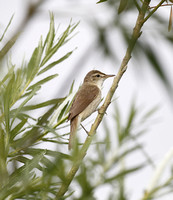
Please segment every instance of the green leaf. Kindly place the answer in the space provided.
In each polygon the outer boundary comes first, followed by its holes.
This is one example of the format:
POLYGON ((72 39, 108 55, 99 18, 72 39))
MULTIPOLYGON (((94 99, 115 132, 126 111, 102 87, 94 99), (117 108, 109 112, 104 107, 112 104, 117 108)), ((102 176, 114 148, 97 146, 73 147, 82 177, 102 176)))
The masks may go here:
POLYGON ((12 47, 16 41, 20 33, 18 33, 12 37, 5 45, 1 50, 0 53, 0 60, 5 56, 12 47))
POLYGON ((119 14, 125 10, 127 6, 129 0, 121 0, 120 3, 118 10, 118 14, 119 14))
POLYGON ((81 171, 79 175, 75 178, 78 180, 78 184, 79 183, 82 190, 82 194, 80 198, 81 199, 85 199, 86 195, 88 198, 88 199, 95 200, 91 197, 93 197, 93 188, 91 182, 89 180, 87 171, 87 167, 85 165, 81 165, 80 170, 81 171))
POLYGON ((6 86, 6 90, 5 92, 3 102, 4 100, 4 108, 5 120, 6 130, 8 134, 9 132, 10 126, 9 122, 10 124, 10 107, 13 100, 12 97, 12 88, 15 81, 15 75, 14 72, 9 82, 8 83, 7 88, 6 86))
POLYGON ((158 111, 159 107, 160 106, 156 106, 150 109, 150 110, 146 112, 142 118, 143 121, 149 118, 157 111, 158 111))
POLYGON ((27 90, 28 92, 28 90, 32 90, 36 87, 40 86, 49 81, 53 79, 59 75, 57 74, 53 74, 55 75, 51 75, 45 78, 30 86, 27 90))
MULTIPOLYGON (((46 152, 46 150, 44 150, 44 152, 39 153, 41 154, 35 155, 32 159, 24 158, 23 156, 24 160, 23 158, 23 163, 25 163, 25 165, 21 167, 21 170, 19 167, 21 175, 24 174, 22 175, 27 175, 29 171, 30 173, 34 168, 38 168, 39 164, 39 161, 40 163, 42 159, 43 159, 46 152)), ((23 182, 25 180, 24 178, 23 182)))
POLYGON ((0 42, 3 40, 4 36, 8 29, 13 19, 14 15, 14 13, 11 18, 10 19, 10 20, 5 29, 0 39, 0 42))
POLYGON ((54 122, 56 122, 62 110, 66 105, 69 101, 71 97, 71 95, 70 95, 66 97, 65 97, 63 101, 62 103, 61 101, 61 105, 56 108, 50 120, 49 119, 49 124, 48 125, 53 127, 54 125, 53 126, 54 122))
POLYGON ((71 158, 71 156, 67 155, 69 154, 65 154, 60 152, 50 150, 46 150, 46 153, 44 149, 36 148, 28 148, 24 150, 24 154, 28 154, 34 156, 35 154, 39 154, 45 152, 45 156, 46 155, 54 157, 59 156, 65 159, 70 160, 71 158))
POLYGON ((171 5, 170 12, 169 23, 168 27, 168 31, 171 31, 172 27, 172 23, 173 15, 172 7, 171 5))
POLYGON ((121 125, 121 120, 122 122, 121 117, 122 119, 119 108, 117 104, 115 104, 115 115, 116 125, 117 135, 120 141, 121 130, 122 132, 121 128, 122 130, 121 125))
MULTIPOLYGON (((34 121, 37 121, 35 118, 25 113, 20 113, 22 112, 18 113, 18 115, 16 117, 21 120, 23 120, 25 118, 30 119, 34 121)), ((13 114, 12 112, 11 114, 13 114)), ((14 113, 15 113, 15 112, 14 111, 14 113)))
POLYGON ((105 180, 105 183, 109 183, 118 179, 126 176, 139 170, 143 168, 144 166, 145 168, 145 164, 140 165, 135 167, 133 167, 126 169, 122 170, 118 173, 110 178, 106 178, 105 180))
MULTIPOLYGON (((66 116, 68 114, 74 99, 75 95, 74 96, 72 92, 69 92, 70 97, 72 94, 73 96, 73 98, 69 100, 71 102, 68 104, 68 108, 67 106, 65 114, 66 116)), ((73 82, 70 89, 70 90, 74 90, 72 88, 73 86, 73 82)))
POLYGON ((15 196, 22 191, 26 191, 28 184, 32 183, 32 179, 34 174, 32 170, 38 167, 40 162, 43 158, 46 152, 47 151, 44 151, 39 154, 35 155, 32 159, 28 159, 24 165, 17 169, 9 176, 9 180, 5 187, 4 188, 0 190, 0 199, 7 199, 5 198, 11 195, 15 195, 15 196), (17 187, 17 185, 15 184, 19 184, 20 189, 15 187, 17 187))
POLYGON ((42 62, 41 65, 42 66, 56 53, 61 46, 65 43, 67 38, 72 31, 73 31, 76 26, 74 25, 69 25, 60 38, 56 44, 50 49, 48 54, 44 57, 42 62))
MULTIPOLYGON (((14 160, 24 164, 31 162, 31 159, 28 158, 23 156, 17 156, 12 159, 14 160)), ((38 163, 35 168, 39 169, 41 172, 42 168, 39 164, 40 163, 38 163)), ((35 158, 36 153, 34 156, 35 158)), ((45 151, 45 150, 44 149, 44 151, 45 151)))
POLYGON ((135 107, 135 103, 133 101, 132 104, 130 108, 130 111, 127 122, 125 126, 122 130, 119 138, 120 139, 119 141, 120 143, 124 141, 129 135, 130 137, 131 131, 132 127, 133 129, 133 124, 136 116, 137 110, 135 107))
POLYGON ((75 81, 73 81, 70 88, 69 93, 69 95, 72 94, 75 81))
POLYGON ((37 104, 25 106, 22 108, 22 111, 28 111, 37 109, 52 105, 52 104, 56 104, 57 103, 59 99, 53 99, 37 104))
POLYGON ((102 3, 107 1, 109 0, 101 0, 96 3, 97 4, 102 3))
POLYGON ((110 131, 108 126, 108 122, 107 124, 106 120, 103 120, 103 124, 105 135, 105 140, 104 138, 105 143, 105 147, 108 152, 109 150, 110 152, 111 146, 110 131))
MULTIPOLYGON (((57 127, 67 121, 68 117, 69 116, 65 116, 59 121, 58 122, 56 125, 56 127, 57 127)), ((67 113, 67 110, 66 111, 67 113)), ((66 113, 65 112, 65 114, 66 114, 66 113)))
POLYGON ((41 70, 38 74, 39 75, 47 71, 52 68, 56 65, 60 63, 69 57, 73 52, 74 51, 71 51, 69 52, 59 59, 57 61, 53 62, 41 70))
POLYGON ((46 54, 47 55, 49 51, 52 47, 55 35, 54 22, 54 16, 52 12, 50 12, 50 26, 49 31, 47 36, 46 41, 45 41, 47 46, 46 47, 46 52, 45 50, 46 54))
POLYGON ((130 111, 127 123, 125 130, 125 131, 129 132, 132 127, 134 121, 137 113, 137 110, 135 106, 135 102, 133 101, 130 108, 130 111))
POLYGON ((162 66, 159 61, 159 57, 157 57, 155 52, 152 47, 153 46, 149 46, 151 45, 144 43, 146 44, 140 44, 138 41, 139 48, 140 46, 143 51, 144 51, 144 55, 146 55, 147 61, 148 59, 151 64, 151 68, 152 67, 156 74, 162 82, 166 88, 168 92, 168 93, 172 99, 173 91, 172 86, 165 72, 163 67, 162 66))
POLYGON ((13 123, 19 113, 22 109, 25 104, 33 97, 38 89, 38 87, 35 87, 32 91, 32 92, 20 105, 16 110, 14 114, 13 119, 11 123, 11 127, 13 123))
POLYGON ((19 124, 15 126, 15 129, 14 127, 12 131, 11 129, 10 136, 10 140, 12 141, 17 134, 18 134, 22 127, 26 124, 27 120, 27 118, 25 118, 19 123, 17 123, 19 124))
POLYGON ((45 124, 49 123, 50 120, 48 120, 57 107, 59 107, 66 98, 60 98, 62 99, 58 99, 56 104, 52 107, 44 114, 39 118, 37 124, 30 130, 24 133, 22 137, 14 141, 13 142, 11 145, 15 150, 17 148, 22 149, 34 144, 40 140, 47 132, 43 135, 43 133, 41 133, 40 128, 41 126, 45 126, 45 124))
POLYGON ((37 49, 36 47, 30 59, 29 63, 27 67, 27 81, 30 82, 32 81, 30 80, 33 80, 35 76, 38 72, 40 65, 40 63, 43 51, 42 40, 41 38, 38 46, 37 49))
MULTIPOLYGON (((66 110, 64 114, 65 115, 67 115, 68 114, 70 109, 73 102, 74 97, 73 93, 74 81, 73 81, 69 91, 69 96, 73 95, 73 99, 71 101, 71 97, 68 102, 68 107, 67 105, 66 110), (69 104, 69 102, 70 102, 70 103, 69 104)), ((58 122, 58 124, 59 126, 62 122, 63 124, 63 122, 65 119, 61 121, 61 123, 58 122)))
POLYGON ((62 109, 58 117, 58 120, 56 121, 60 121, 62 118, 68 106, 68 102, 62 109))
POLYGON ((14 71, 15 65, 9 65, 11 66, 8 70, 8 72, 0 82, 0 86, 6 82, 7 80, 11 78, 11 77, 14 73, 14 71))
MULTIPOLYGON (((31 90, 27 92, 26 93, 26 89, 25 92, 21 97, 20 95, 20 99, 24 98, 31 95, 31 94, 33 90, 31 90)), ((36 88, 35 86, 36 91, 37 91, 41 89, 41 86, 37 86, 36 88)), ((36 93, 35 92, 35 94, 36 94, 36 93)))
POLYGON ((142 146, 138 145, 137 145, 135 146, 134 146, 130 148, 129 148, 126 150, 125 150, 117 156, 116 162, 117 162, 125 158, 126 157, 128 157, 126 156, 134 152, 135 151, 139 150, 142 146))
POLYGON ((4 184, 6 184, 7 181, 8 183, 8 178, 7 163, 7 156, 8 152, 7 151, 7 147, 6 142, 7 144, 7 139, 5 138, 8 138, 7 135, 4 134, 4 132, 0 126, 0 180, 1 178, 0 185, 0 189, 3 188, 4 184))

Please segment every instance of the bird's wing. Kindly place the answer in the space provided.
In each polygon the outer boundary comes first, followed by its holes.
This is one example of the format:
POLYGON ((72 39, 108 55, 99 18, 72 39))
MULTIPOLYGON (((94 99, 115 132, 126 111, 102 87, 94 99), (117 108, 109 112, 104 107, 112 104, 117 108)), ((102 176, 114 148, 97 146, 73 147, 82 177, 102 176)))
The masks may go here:
POLYGON ((71 107, 70 110, 68 118, 68 120, 70 120, 72 119, 83 111, 97 96, 99 94, 100 90, 97 86, 89 84, 85 84, 84 86, 83 84, 77 93, 75 97, 71 107))

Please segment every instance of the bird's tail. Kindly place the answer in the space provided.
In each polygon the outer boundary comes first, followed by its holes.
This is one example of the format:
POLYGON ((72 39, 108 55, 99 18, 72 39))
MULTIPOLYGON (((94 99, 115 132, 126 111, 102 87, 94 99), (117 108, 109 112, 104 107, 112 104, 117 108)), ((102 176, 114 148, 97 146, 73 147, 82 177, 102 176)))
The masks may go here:
POLYGON ((80 118, 78 117, 73 117, 75 118, 71 119, 70 124, 70 133, 69 142, 68 149, 71 150, 73 148, 75 141, 77 129, 80 123, 80 118))

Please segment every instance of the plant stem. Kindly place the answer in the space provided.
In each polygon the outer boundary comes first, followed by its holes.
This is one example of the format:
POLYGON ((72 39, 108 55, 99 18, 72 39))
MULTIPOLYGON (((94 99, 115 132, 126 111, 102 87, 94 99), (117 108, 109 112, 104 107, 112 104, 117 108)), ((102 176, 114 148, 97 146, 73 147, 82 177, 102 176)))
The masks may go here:
POLYGON ((109 91, 103 104, 100 109, 98 114, 90 130, 89 135, 86 139, 84 144, 81 149, 78 155, 76 155, 77 157, 76 162, 75 160, 70 170, 66 177, 66 179, 62 184, 57 194, 56 199, 61 199, 66 192, 67 192, 68 188, 74 177, 79 168, 80 164, 85 156, 90 145, 92 141, 92 139, 96 132, 97 127, 98 127, 102 120, 105 113, 118 86, 119 82, 127 68, 127 65, 131 57, 131 54, 137 41, 141 34, 141 29, 144 23, 144 18, 146 13, 149 6, 150 0, 144 0, 141 8, 139 12, 135 27, 134 27, 133 31, 127 50, 118 72, 117 76, 115 77, 112 85, 109 91))
POLYGON ((166 0, 161 0, 159 4, 156 6, 154 8, 145 18, 144 21, 145 23, 157 10, 157 9, 161 7, 162 5, 166 0))
POLYGON ((59 200, 60 200, 67 191, 70 184, 79 168, 80 165, 82 161, 85 156, 88 149, 92 141, 93 136, 88 136, 86 139, 84 144, 81 149, 79 155, 78 153, 77 158, 74 162, 67 176, 66 175, 66 179, 62 184, 57 194, 56 199, 59 200))

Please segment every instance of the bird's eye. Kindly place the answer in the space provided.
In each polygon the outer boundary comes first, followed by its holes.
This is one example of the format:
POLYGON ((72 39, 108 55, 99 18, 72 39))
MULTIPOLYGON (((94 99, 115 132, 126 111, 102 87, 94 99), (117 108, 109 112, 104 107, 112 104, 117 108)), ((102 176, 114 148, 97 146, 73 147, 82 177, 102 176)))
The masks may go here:
POLYGON ((96 77, 100 77, 99 73, 98 75, 97 73, 96 77))

